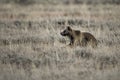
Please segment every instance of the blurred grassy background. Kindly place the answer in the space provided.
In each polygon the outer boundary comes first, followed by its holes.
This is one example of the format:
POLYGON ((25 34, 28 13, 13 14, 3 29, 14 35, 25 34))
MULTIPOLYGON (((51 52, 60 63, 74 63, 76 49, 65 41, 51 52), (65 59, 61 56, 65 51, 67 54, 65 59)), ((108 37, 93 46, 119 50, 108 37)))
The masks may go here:
POLYGON ((79 79, 86 80, 119 80, 120 72, 120 9, 119 0, 0 0, 0 80, 81 80, 79 79), (59 34, 65 27, 65 25, 70 25, 74 29, 76 29, 89 32, 95 36, 98 41, 98 48, 94 49, 90 47, 81 47, 71 48, 63 47, 69 43, 68 38, 64 38, 59 34))
POLYGON ((118 0, 0 0, 0 3, 9 3, 22 4, 36 4, 34 3, 41 4, 84 4, 82 3, 91 4, 120 4, 120 1, 118 0))

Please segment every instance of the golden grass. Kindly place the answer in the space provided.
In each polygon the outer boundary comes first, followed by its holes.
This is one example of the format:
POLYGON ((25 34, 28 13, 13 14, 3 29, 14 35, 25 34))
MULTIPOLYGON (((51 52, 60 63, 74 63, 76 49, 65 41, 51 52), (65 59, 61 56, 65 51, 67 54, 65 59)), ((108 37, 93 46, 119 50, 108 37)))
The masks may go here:
POLYGON ((80 5, 40 5, 26 6, 28 7, 23 6, 13 5, 7 4, 9 5, 0 5, 0 79, 3 80, 81 80, 79 79, 86 80, 118 80, 120 75, 120 30, 119 32, 120 26, 119 22, 120 20, 120 11, 119 13, 120 6, 118 5, 91 5, 84 5, 86 4, 80 5), (60 33, 65 27, 67 21, 67 25, 71 25, 73 29, 78 29, 82 31, 86 31, 92 33, 97 39, 99 43, 98 48, 94 49, 90 47, 83 47, 69 48, 64 46, 68 44, 69 40, 67 38, 63 38, 60 33))

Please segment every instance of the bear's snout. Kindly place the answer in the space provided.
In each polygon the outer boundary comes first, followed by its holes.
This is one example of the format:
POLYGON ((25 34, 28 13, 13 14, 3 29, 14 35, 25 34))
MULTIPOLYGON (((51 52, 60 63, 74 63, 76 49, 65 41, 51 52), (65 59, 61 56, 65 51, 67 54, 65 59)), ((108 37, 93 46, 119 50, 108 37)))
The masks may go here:
POLYGON ((63 36, 67 36, 64 34, 64 32, 59 33, 63 36))

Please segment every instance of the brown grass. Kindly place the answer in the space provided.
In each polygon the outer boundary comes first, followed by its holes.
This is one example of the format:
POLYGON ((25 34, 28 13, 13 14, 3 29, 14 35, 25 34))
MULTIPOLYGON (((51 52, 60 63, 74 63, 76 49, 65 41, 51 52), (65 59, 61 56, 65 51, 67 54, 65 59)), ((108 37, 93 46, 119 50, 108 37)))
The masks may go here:
POLYGON ((95 6, 91 5, 84 5, 86 4, 80 5, 40 5, 26 6, 28 7, 23 6, 13 5, 8 4, 6 5, 0 5, 0 80, 81 80, 89 80, 87 79, 94 80, 119 80, 120 72, 120 30, 120 11, 120 5, 102 5, 100 4, 95 6), (60 35, 61 29, 62 31, 65 27, 67 21, 67 25, 71 25, 73 29, 78 29, 82 31, 86 31, 92 33, 97 39, 99 43, 98 48, 94 49, 90 47, 81 47, 71 48, 63 47, 69 43, 68 38, 64 38, 60 35))

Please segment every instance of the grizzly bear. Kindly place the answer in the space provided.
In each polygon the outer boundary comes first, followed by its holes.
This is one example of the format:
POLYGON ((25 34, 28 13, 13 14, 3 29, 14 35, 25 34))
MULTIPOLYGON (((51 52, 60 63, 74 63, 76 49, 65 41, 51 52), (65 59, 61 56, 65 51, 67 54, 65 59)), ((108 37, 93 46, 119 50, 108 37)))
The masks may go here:
POLYGON ((69 26, 67 26, 67 27, 64 31, 60 33, 62 36, 67 36, 70 40, 69 46, 72 47, 76 46, 80 45, 78 46, 83 46, 84 47, 89 45, 93 47, 94 49, 97 45, 97 41, 95 37, 90 33, 86 32, 82 32, 79 30, 74 30, 69 26))

